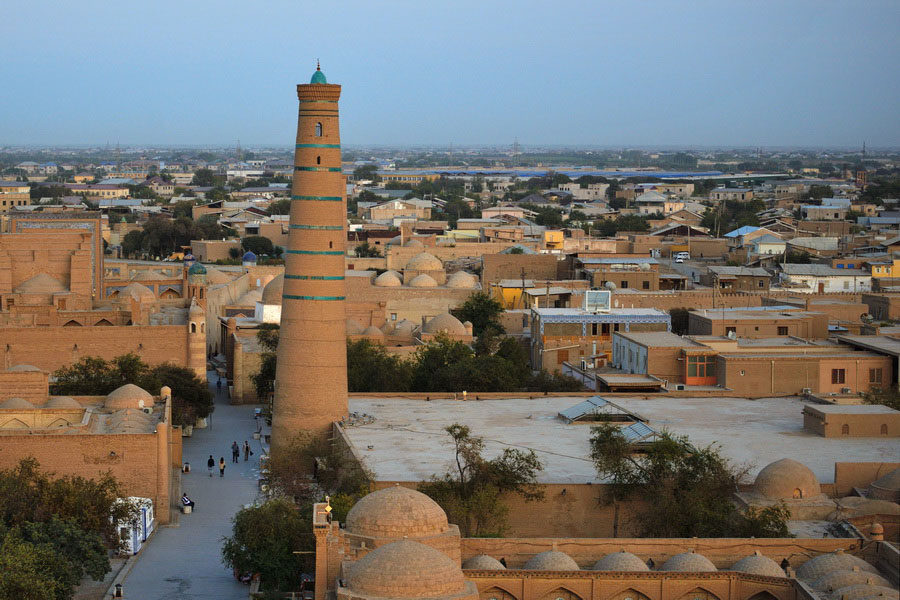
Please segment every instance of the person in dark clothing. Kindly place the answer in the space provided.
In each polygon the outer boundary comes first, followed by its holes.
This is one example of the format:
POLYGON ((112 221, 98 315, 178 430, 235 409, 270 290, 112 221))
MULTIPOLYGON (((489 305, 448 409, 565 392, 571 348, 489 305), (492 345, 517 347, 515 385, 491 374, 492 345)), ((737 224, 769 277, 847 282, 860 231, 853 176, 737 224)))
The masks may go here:
POLYGON ((209 477, 212 477, 213 469, 215 465, 215 462, 212 455, 209 455, 209 457, 207 463, 208 467, 209 477))
POLYGON ((250 446, 247 440, 243 443, 244 462, 248 461, 250 456, 251 452, 250 446))
POLYGON ((239 463, 240 452, 240 448, 236 441, 234 441, 231 447, 232 453, 232 463, 239 463))
POLYGON ((220 457, 219 464, 220 477, 224 477, 224 473, 226 465, 225 460, 224 462, 224 457, 220 457))
POLYGON ((195 502, 190 499, 187 495, 186 493, 183 493, 181 500, 184 506, 189 506, 193 510, 195 506, 195 502))

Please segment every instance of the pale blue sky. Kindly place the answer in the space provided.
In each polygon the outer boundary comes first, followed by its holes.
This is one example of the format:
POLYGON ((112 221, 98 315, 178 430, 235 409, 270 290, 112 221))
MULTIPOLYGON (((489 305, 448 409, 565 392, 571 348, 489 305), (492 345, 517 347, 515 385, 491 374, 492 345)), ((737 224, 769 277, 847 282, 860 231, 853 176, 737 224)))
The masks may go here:
POLYGON ((516 135, 522 144, 625 145, 860 146, 900 146, 900 0, 814 1, 766 0, 670 1, 508 1, 474 0, 381 2, 281 0, 82 1, 8 0, 0 14, 3 32, 0 50, 0 144, 141 143, 174 144, 291 144, 296 124, 295 83, 307 82, 318 56, 330 82, 342 84, 342 140, 349 144, 511 144, 516 135))

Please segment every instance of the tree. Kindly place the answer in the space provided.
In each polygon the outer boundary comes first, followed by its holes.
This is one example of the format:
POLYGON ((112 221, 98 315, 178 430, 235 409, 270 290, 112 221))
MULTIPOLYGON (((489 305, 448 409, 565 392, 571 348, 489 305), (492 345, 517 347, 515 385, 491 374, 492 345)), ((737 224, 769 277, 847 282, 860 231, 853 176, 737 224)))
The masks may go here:
POLYGON ((300 574, 308 563, 302 554, 294 554, 295 551, 314 552, 316 539, 312 536, 310 515, 302 513, 288 498, 276 497, 261 504, 242 509, 233 517, 232 535, 223 539, 222 554, 224 563, 240 574, 261 575, 261 587, 265 590, 289 591, 298 587, 300 574))
POLYGON ((367 241, 360 244, 355 247, 355 252, 357 257, 378 257, 382 256, 380 250, 375 246, 371 246, 367 241))
POLYGON ((274 250, 274 246, 269 238, 258 236, 247 236, 242 239, 242 246, 244 250, 252 252, 258 256, 269 255, 273 254, 274 250))
POLYGON ((652 503, 638 504, 634 508, 634 522, 640 525, 642 535, 650 537, 789 537, 786 524, 790 512, 783 504, 769 507, 757 513, 741 513, 731 499, 747 472, 733 466, 720 454, 715 446, 696 448, 683 436, 675 436, 666 432, 640 452, 623 434, 616 424, 606 423, 592 429, 590 441, 591 457, 600 478, 608 481, 606 501, 616 506, 616 531, 620 504, 626 501, 653 499, 652 503))
POLYGON ((111 568, 107 550, 104 545, 102 539, 97 533, 84 531, 72 520, 65 521, 53 515, 48 522, 27 522, 23 527, 23 538, 32 544, 49 546, 68 563, 65 571, 71 578, 73 585, 77 586, 86 574, 96 581, 102 581, 111 568))
POLYGON ((410 391, 412 381, 413 365, 394 354, 389 354, 383 345, 364 339, 354 341, 348 340, 347 347, 348 389, 352 392, 403 392, 410 391))
POLYGON ((833 197, 833 191, 831 187, 827 185, 811 185, 808 194, 809 198, 814 199, 830 198, 833 197))
POLYGON ((290 215, 291 199, 284 198, 275 201, 270 204, 266 210, 269 215, 290 215))
POLYGON ((207 168, 201 168, 196 171, 192 179, 192 185, 202 187, 211 187, 216 185, 221 179, 216 176, 213 171, 207 168))
POLYGON ((261 355, 259 371, 250 376, 258 399, 262 400, 270 397, 274 392, 274 383, 276 375, 277 355, 280 327, 274 324, 263 324, 258 328, 256 336, 258 342, 263 351, 261 355))
POLYGON ((797 264, 810 264, 812 259, 809 253, 804 251, 788 251, 785 256, 784 262, 788 263, 797 264))
POLYGON ((875 405, 882 405, 900 411, 900 390, 897 385, 893 385, 886 388, 875 388, 863 393, 862 396, 866 404, 875 405))
POLYGON ((355 181, 370 180, 374 182, 379 182, 381 179, 377 172, 377 166, 374 164, 364 164, 355 168, 353 173, 355 181))
POLYGON ((488 327, 493 327, 502 334, 504 330, 499 321, 499 315, 504 312, 502 304, 487 293, 477 292, 468 297, 460 307, 451 310, 452 314, 461 321, 468 321, 472 323, 474 335, 479 335, 488 327))
POLYGON ((455 423, 445 428, 454 445, 454 467, 441 476, 435 475, 429 481, 419 485, 419 490, 434 499, 446 512, 449 520, 459 526, 464 537, 500 536, 505 528, 508 507, 503 503, 503 495, 508 494, 518 495, 529 501, 541 499, 543 495, 537 485, 537 474, 543 470, 543 465, 533 450, 523 451, 506 447, 497 458, 488 460, 483 457, 484 440, 472 434, 468 426, 455 423))
POLYGON ((74 589, 68 578, 62 575, 68 565, 65 560, 46 545, 36 545, 23 540, 18 529, 0 536, 0 600, 66 600, 72 597, 74 589))

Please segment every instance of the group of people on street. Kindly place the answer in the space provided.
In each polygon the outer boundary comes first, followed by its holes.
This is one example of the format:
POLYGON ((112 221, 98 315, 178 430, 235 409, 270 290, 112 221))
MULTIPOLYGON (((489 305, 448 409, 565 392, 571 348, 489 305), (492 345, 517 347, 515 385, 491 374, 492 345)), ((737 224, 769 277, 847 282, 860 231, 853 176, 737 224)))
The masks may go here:
POLYGON ((241 452, 243 449, 243 460, 246 462, 253 453, 247 440, 245 440, 242 447, 238 445, 237 441, 233 441, 231 448, 232 452, 232 463, 238 463, 240 458, 241 452))

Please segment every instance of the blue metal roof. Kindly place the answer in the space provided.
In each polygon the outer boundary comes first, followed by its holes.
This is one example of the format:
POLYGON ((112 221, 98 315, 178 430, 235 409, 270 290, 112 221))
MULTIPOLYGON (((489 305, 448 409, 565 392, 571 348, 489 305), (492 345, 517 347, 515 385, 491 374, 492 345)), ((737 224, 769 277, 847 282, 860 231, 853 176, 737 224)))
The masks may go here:
POLYGON ((728 233, 724 234, 724 237, 730 238, 739 237, 756 231, 761 228, 754 226, 744 226, 739 228, 728 233))

